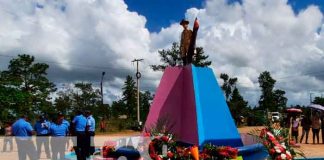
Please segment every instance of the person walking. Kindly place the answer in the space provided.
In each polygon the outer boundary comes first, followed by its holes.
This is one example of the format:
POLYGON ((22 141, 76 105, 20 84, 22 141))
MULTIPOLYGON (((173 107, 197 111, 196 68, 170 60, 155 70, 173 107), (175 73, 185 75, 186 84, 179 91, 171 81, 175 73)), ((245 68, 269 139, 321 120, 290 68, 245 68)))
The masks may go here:
POLYGON ((317 140, 318 145, 319 143, 319 137, 320 123, 320 119, 318 113, 317 113, 313 116, 312 121, 312 126, 313 140, 313 144, 315 144, 315 136, 317 140))
POLYGON ((28 155, 29 159, 33 160, 37 159, 37 156, 35 147, 33 142, 31 138, 32 134, 34 134, 34 130, 30 123, 28 121, 28 117, 25 115, 21 116, 12 126, 13 135, 17 137, 15 139, 17 144, 18 154, 19 160, 26 160, 26 159, 28 155))
POLYGON ((5 132, 3 142, 3 152, 6 152, 7 150, 7 146, 9 143, 10 147, 10 152, 13 151, 13 145, 12 130, 11 123, 9 122, 7 122, 4 129, 5 132))
POLYGON ((88 149, 87 150, 87 154, 86 152, 87 157, 91 157, 89 156, 92 155, 95 151, 94 145, 93 141, 94 143, 95 129, 95 119, 93 117, 91 112, 90 111, 86 111, 87 125, 86 129, 87 131, 87 140, 86 145, 88 149))
POLYGON ((49 136, 50 122, 46 120, 45 116, 41 115, 38 120, 35 124, 34 127, 36 134, 37 138, 36 139, 36 147, 38 159, 39 159, 41 155, 41 150, 43 144, 44 146, 44 147, 46 155, 47 158, 50 159, 49 139, 49 136))
POLYGON ((85 134, 87 124, 87 120, 86 118, 81 111, 78 111, 77 114, 72 121, 72 123, 75 129, 75 134, 77 138, 77 146, 74 147, 77 157, 78 160, 86 160, 87 147, 86 144, 86 132, 85 134))
POLYGON ((106 130, 106 123, 105 118, 101 118, 100 123, 100 132, 105 132, 106 130))
POLYGON ((305 139, 305 143, 308 144, 308 138, 310 129, 312 124, 310 119, 308 114, 306 117, 305 115, 301 121, 302 131, 302 135, 300 141, 301 144, 302 142, 302 141, 305 135, 306 135, 305 139))
POLYGON ((294 138, 296 143, 298 143, 298 133, 299 123, 299 119, 295 116, 293 116, 292 123, 291 133, 293 138, 294 138))
POLYGON ((64 159, 66 142, 66 137, 68 133, 68 127, 67 125, 63 123, 63 118, 60 116, 58 116, 55 121, 51 124, 50 130, 51 138, 52 158, 53 160, 57 160, 58 159, 62 160, 64 159))

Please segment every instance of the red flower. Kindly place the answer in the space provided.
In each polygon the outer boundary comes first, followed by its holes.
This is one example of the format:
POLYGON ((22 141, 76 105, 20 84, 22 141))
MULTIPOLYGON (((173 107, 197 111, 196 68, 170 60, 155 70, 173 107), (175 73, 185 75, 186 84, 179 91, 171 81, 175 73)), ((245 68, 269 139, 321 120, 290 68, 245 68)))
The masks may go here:
POLYGON ((276 154, 274 153, 276 152, 275 149, 270 149, 269 152, 270 155, 276 154))
POLYGON ((163 136, 161 139, 163 140, 161 141, 168 142, 169 140, 170 139, 166 136, 163 136))
POLYGON ((292 159, 292 156, 288 154, 286 154, 286 156, 288 160, 292 159))
POLYGON ((209 159, 211 157, 209 155, 205 153, 201 153, 199 156, 200 158, 205 159, 209 159))
POLYGON ((150 137, 152 135, 148 132, 147 132, 142 135, 145 137, 150 137))
POLYGON ((269 143, 268 141, 264 141, 263 143, 266 147, 267 145, 268 147, 269 143))
POLYGON ((276 158, 276 160, 282 160, 281 154, 280 156, 279 154, 276 158))
POLYGON ((279 137, 278 138, 279 141, 283 141, 285 139, 281 136, 279 137))
POLYGON ((172 159, 174 156, 174 154, 173 153, 169 151, 167 154, 167 157, 172 159))
POLYGON ((224 151, 220 151, 219 154, 220 155, 223 157, 229 157, 229 156, 228 152, 224 151))
POLYGON ((186 156, 186 157, 190 155, 191 155, 190 148, 186 148, 184 151, 184 156, 186 156))
POLYGON ((260 138, 264 138, 265 135, 267 131, 265 130, 267 129, 262 129, 260 134, 260 138))

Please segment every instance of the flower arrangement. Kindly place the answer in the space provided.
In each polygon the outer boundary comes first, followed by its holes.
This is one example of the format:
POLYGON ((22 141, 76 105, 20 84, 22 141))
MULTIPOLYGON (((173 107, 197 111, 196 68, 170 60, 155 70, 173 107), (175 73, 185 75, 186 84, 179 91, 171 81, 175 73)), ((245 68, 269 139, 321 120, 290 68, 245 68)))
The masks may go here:
POLYGON ((254 133, 249 133, 253 135, 259 135, 257 136, 256 136, 264 146, 268 152, 269 154, 269 159, 276 160, 291 160, 293 159, 298 155, 305 157, 303 153, 299 151, 295 151, 289 140, 289 130, 285 128, 280 127, 280 123, 272 123, 274 124, 270 124, 264 128, 255 130, 254 133), (259 133, 260 134, 255 134, 255 133, 259 133))
POLYGON ((204 150, 200 153, 200 157, 203 159, 215 159, 213 158, 222 159, 236 159, 238 155, 238 149, 227 146, 224 146, 220 147, 210 144, 206 144, 203 149, 204 150))
POLYGON ((223 146, 221 147, 210 144, 206 144, 203 148, 201 152, 199 154, 198 146, 193 145, 195 146, 186 147, 178 145, 173 139, 173 135, 169 134, 165 135, 155 136, 154 137, 149 145, 149 150, 150 158, 154 160, 191 160, 189 159, 196 160, 219 159, 217 160, 235 159, 238 155, 238 149, 227 146, 223 146), (164 153, 163 155, 162 150, 163 146, 167 146, 166 150, 166 154, 164 153))
POLYGON ((261 130, 260 137, 262 140, 263 144, 266 148, 267 149, 270 156, 273 160, 289 160, 294 159, 292 158, 296 156, 296 154, 293 149, 289 148, 291 147, 286 147, 288 146, 285 139, 281 136, 275 136, 266 128, 261 130))

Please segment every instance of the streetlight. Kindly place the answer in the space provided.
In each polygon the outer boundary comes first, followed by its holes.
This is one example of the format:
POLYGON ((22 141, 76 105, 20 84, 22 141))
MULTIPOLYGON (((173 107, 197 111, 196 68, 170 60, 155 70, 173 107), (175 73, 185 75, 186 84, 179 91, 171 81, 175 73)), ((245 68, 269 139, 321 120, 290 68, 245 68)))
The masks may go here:
POLYGON ((103 105, 103 80, 105 73, 106 72, 102 72, 101 81, 100 86, 101 84, 101 105, 103 105))

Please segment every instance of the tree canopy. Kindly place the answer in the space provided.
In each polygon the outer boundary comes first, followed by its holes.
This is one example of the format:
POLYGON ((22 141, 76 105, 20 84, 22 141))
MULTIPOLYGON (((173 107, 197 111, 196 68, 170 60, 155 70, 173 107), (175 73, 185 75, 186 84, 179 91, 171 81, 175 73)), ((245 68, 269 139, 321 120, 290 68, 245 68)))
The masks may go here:
POLYGON ((8 112, 16 116, 20 114, 27 114, 34 115, 34 113, 42 113, 47 110, 45 109, 51 99, 50 94, 56 91, 55 85, 46 77, 49 66, 44 63, 36 63, 34 56, 23 54, 17 57, 12 59, 9 63, 8 70, 1 71, 0 78, 0 91, 1 89, 0 98, 0 104, 5 106, 3 112, 8 112))
POLYGON ((277 111, 281 111, 286 108, 287 99, 285 96, 285 91, 281 90, 274 90, 274 85, 275 87, 276 80, 272 78, 270 72, 266 71, 263 71, 258 78, 260 89, 261 87, 261 94, 259 102, 259 108, 265 110, 272 111, 270 112, 277 111))
MULTIPOLYGON (((171 49, 163 49, 158 51, 159 55, 161 59, 162 64, 155 65, 151 65, 151 68, 155 71, 162 71, 168 66, 178 66, 182 65, 182 60, 180 54, 180 47, 178 43, 174 42, 172 45, 171 49)), ((202 47, 198 47, 197 46, 195 55, 194 55, 192 64, 193 64, 200 67, 210 66, 212 62, 210 61, 208 61, 209 56, 207 54, 206 56, 202 47)))

